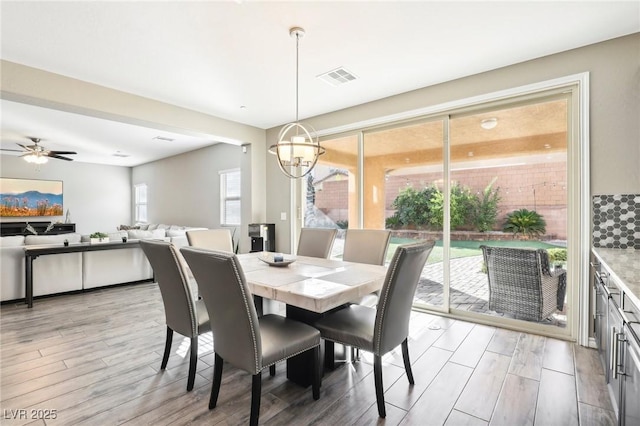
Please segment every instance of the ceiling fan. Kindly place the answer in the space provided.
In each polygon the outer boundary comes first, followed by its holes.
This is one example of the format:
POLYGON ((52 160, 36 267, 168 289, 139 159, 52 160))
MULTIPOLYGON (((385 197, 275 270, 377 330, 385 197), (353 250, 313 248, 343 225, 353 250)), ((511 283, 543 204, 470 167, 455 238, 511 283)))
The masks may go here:
POLYGON ((78 154, 73 151, 57 151, 49 150, 39 144, 40 139, 31 137, 29 139, 35 144, 27 146, 17 143, 24 150, 6 149, 2 149, 2 151, 24 152, 21 156, 28 162, 40 164, 45 163, 51 158, 59 159, 69 161, 73 161, 73 159, 63 156, 66 155, 78 154))

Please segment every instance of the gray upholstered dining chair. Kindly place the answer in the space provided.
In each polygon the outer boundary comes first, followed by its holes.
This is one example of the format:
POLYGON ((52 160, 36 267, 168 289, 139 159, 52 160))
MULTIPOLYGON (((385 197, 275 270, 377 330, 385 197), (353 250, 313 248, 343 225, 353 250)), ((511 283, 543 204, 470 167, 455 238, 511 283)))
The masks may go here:
POLYGON ((335 239, 337 233, 337 229, 325 228, 302 228, 299 239, 297 251, 297 255, 321 258, 329 258, 335 239))
POLYGON ((545 319, 558 310, 563 310, 566 290, 566 271, 562 269, 550 270, 548 255, 547 251, 543 249, 493 247, 481 245, 487 273, 489 290, 489 309, 496 312, 508 314, 520 319, 539 322, 545 319))
MULTIPOLYGON (((384 265, 390 240, 391 230, 367 229, 346 229, 343 253, 343 260, 353 262, 380 265, 384 265)), ((372 307, 378 303, 379 296, 379 292, 374 292, 352 301, 351 303, 372 307)), ((351 359, 355 360, 359 358, 359 351, 351 347, 351 359)))
POLYGON ((378 265, 384 265, 389 244, 391 232, 390 230, 368 229, 347 229, 345 235, 343 255, 343 260, 351 262, 355 262, 378 265))
MULTIPOLYGON (((390 240, 391 230, 363 229, 348 229, 345 234, 343 257, 345 261, 378 265, 384 265, 390 240)), ((379 295, 376 293, 372 293, 352 302, 367 306, 375 306, 379 295)))
POLYGON ((382 378, 382 356, 401 344, 405 370, 410 384, 415 384, 409 359, 408 342, 409 321, 415 292, 425 263, 434 245, 433 241, 398 246, 390 263, 377 307, 373 308, 354 304, 325 316, 314 324, 325 341, 335 342, 354 347, 373 353, 374 357, 374 377, 378 410, 380 418, 386 416, 382 378))
POLYGON ((224 361, 253 375, 252 382, 252 396, 250 424, 257 425, 259 416, 261 393, 261 373, 263 369, 284 360, 307 351, 313 351, 312 395, 314 399, 318 400, 321 381, 320 370, 320 334, 318 330, 306 324, 274 314, 268 314, 258 318, 244 273, 237 257, 232 253, 212 251, 184 246, 181 251, 199 284, 200 292, 208 309, 212 312, 211 324, 214 335, 214 372, 209 405, 210 409, 215 408, 220 388, 224 361))
POLYGON ((187 387, 188 392, 193 389, 198 355, 198 335, 211 331, 208 313, 203 301, 195 299, 192 294, 188 280, 188 275, 180 259, 180 254, 175 246, 169 242, 150 240, 140 240, 140 245, 148 259, 153 269, 155 279, 159 286, 164 306, 167 329, 164 354, 161 365, 163 371, 166 367, 171 349, 173 335, 174 331, 190 339, 190 362, 187 387))
POLYGON ((208 229, 204 230, 190 230, 186 231, 186 234, 189 246, 202 248, 219 251, 234 252, 231 232, 227 229, 208 229))

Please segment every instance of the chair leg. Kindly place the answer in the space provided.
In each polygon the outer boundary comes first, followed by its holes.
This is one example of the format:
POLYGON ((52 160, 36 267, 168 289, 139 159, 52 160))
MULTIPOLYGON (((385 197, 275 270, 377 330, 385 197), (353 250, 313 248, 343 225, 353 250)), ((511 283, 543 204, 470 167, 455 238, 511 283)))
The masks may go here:
POLYGON ((269 367, 269 372, 271 377, 275 376, 276 374, 276 365, 274 364, 269 367))
POLYGON ((313 360, 314 358, 313 366, 312 389, 313 400, 318 400, 320 396, 321 378, 321 370, 322 366, 321 361, 320 347, 318 344, 313 350, 313 360))
POLYGON ((196 368, 198 357, 198 336, 196 336, 191 338, 190 351, 190 363, 188 376, 187 391, 191 391, 194 387, 196 368))
POLYGON ((259 372, 252 376, 252 396, 251 403, 250 426, 257 426, 258 424, 260 406, 261 394, 261 372, 259 372))
POLYGON ((379 415, 381 418, 385 418, 386 414, 384 398, 384 392, 382 376, 382 370, 381 355, 374 355, 374 375, 375 383, 376 397, 379 415))
POLYGON ((171 349, 173 333, 173 330, 169 327, 167 325, 165 348, 161 365, 161 369, 164 370, 166 367, 170 353, 171 349))
POLYGON ((412 372, 409 355, 408 344, 408 338, 403 341, 401 346, 402 348, 402 352, 405 370, 408 379, 410 384, 413 385, 414 383, 414 378, 412 372))
POLYGON ((223 359, 215 352, 214 371, 210 398, 209 405, 209 409, 212 409, 216 407, 221 382, 223 366, 223 359))

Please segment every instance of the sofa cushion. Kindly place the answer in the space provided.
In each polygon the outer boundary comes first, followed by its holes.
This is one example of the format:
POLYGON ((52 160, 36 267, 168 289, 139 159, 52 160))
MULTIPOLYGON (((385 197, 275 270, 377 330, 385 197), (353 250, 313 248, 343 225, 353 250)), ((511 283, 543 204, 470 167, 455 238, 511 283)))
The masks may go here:
POLYGON ((167 230, 166 231, 166 236, 169 237, 173 237, 186 236, 186 229, 169 229, 167 230))
POLYGON ((128 231, 124 230, 119 231, 114 233, 108 233, 109 240, 112 241, 121 241, 123 237, 127 237, 128 239, 128 231))
POLYGON ((140 229, 142 228, 138 225, 125 225, 121 224, 117 229, 119 231, 123 231, 136 229, 140 229))
POLYGON ((14 236, 9 236, 1 237, 0 240, 0 246, 5 247, 13 247, 20 246, 24 245, 25 238, 26 237, 21 235, 18 235, 14 236))
POLYGON ((81 235, 77 233, 66 233, 68 234, 48 235, 27 235, 25 238, 25 245, 35 245, 58 244, 62 244, 66 240, 70 243, 79 243, 81 240, 81 235))
POLYGON ((131 230, 127 231, 129 239, 150 239, 163 238, 167 235, 165 229, 156 229, 152 231, 138 230, 131 230))
POLYGON ((138 247, 132 247, 113 250, 95 251, 82 253, 82 261, 83 265, 82 274, 82 278, 83 288, 86 289, 136 281, 147 280, 153 277, 153 271, 142 249, 138 247))

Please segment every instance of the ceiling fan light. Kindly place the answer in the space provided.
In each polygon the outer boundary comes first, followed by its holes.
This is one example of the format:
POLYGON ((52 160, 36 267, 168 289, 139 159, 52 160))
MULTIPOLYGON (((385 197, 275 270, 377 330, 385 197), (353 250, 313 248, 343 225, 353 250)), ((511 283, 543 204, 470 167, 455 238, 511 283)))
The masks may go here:
POLYGON ((40 155, 36 153, 33 153, 26 155, 23 157, 26 162, 34 164, 43 164, 47 163, 48 159, 46 156, 40 155))

